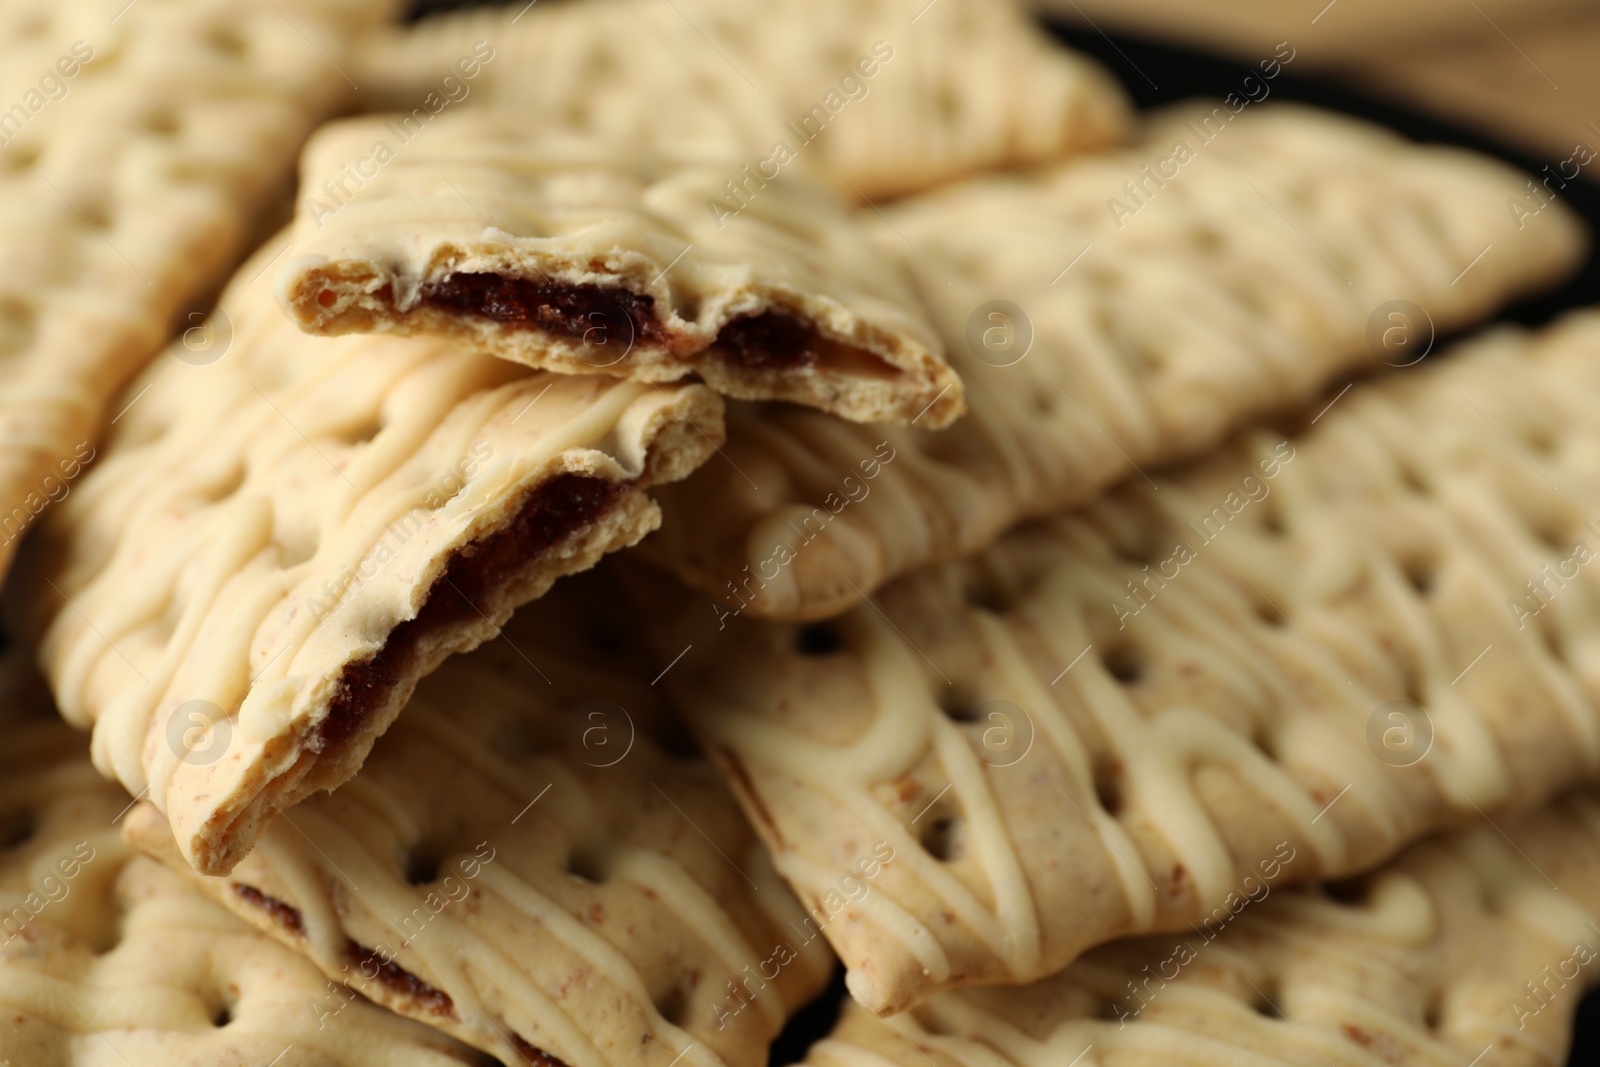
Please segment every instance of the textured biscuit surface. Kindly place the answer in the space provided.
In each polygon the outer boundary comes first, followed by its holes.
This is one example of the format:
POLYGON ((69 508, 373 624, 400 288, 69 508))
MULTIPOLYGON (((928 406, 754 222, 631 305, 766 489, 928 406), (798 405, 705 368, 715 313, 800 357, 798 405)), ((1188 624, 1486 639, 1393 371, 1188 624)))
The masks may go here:
POLYGON ((271 1064, 301 1067, 485 1064, 485 1058, 442 1035, 378 1009, 343 989, 335 991, 313 965, 246 925, 152 860, 133 855, 115 825, 131 800, 120 788, 95 774, 81 737, 67 728, 43 702, 23 694, 14 660, 0 670, 0 718, 7 740, 0 752, 0 1041, 0 1061, 31 1067, 168 1067, 173 1064, 271 1064))
POLYGON ((738 156, 688 157, 613 137, 553 133, 516 115, 467 110, 447 113, 412 134, 403 115, 348 120, 323 129, 307 149, 292 247, 277 270, 277 291, 288 313, 308 332, 331 334, 376 330, 447 336, 520 363, 571 373, 598 373, 646 381, 677 381, 693 375, 729 396, 798 402, 858 421, 945 426, 962 411, 960 384, 943 361, 940 344, 897 261, 880 253, 831 192, 792 174, 765 181, 750 204, 729 196, 724 187, 741 176, 738 156), (360 185, 347 197, 336 188, 354 165, 360 185))
POLYGON ((196 325, 182 314, 211 297, 226 272, 247 252, 261 216, 277 205, 302 142, 318 119, 344 105, 350 85, 336 67, 356 31, 382 20, 393 5, 385 0, 247 0, 139 0, 64 0, 58 3, 8 5, 0 15, 0 573, 39 514, 68 491, 93 451, 105 408, 122 383, 157 351, 173 330, 196 325))
POLYGON ((517 605, 651 530, 659 515, 643 488, 682 476, 712 453, 722 434, 720 398, 701 385, 655 386, 600 377, 542 374, 438 341, 364 335, 333 339, 306 337, 281 314, 252 261, 223 299, 212 328, 232 335, 223 354, 209 365, 161 364, 129 388, 128 408, 98 465, 46 525, 20 598, 24 611, 50 621, 40 653, 64 716, 93 730, 96 765, 167 813, 187 859, 208 872, 230 869, 274 809, 349 778, 421 676, 450 654, 486 641, 517 605))
POLYGON ((1505 330, 1377 382, 1357 386, 1303 435, 1253 431, 1201 464, 1123 488, 1089 508, 1016 530, 970 562, 912 574, 832 623, 803 625, 731 620, 704 603, 686 611, 698 634, 663 625, 662 648, 696 647, 667 677, 707 750, 724 769, 805 904, 831 889, 868 842, 887 840, 900 857, 863 904, 826 930, 867 1004, 898 1011, 945 987, 1035 980, 1111 937, 1182 927, 1207 913, 1280 840, 1300 854, 1283 877, 1300 882, 1367 869, 1420 835, 1465 820, 1528 808, 1588 779, 1600 768, 1600 684, 1590 651, 1600 626, 1600 531, 1600 317, 1589 312, 1533 336, 1505 330))
POLYGON ((1304 109, 1263 106, 1243 113, 1205 143, 1193 130, 1220 121, 1203 110, 1175 112, 1153 126, 1140 150, 1020 176, 983 178, 887 209, 886 247, 898 250, 915 276, 966 390, 970 414, 948 430, 853 428, 797 410, 734 404, 728 460, 662 496, 667 518, 651 550, 680 576, 745 612, 783 618, 817 618, 836 613, 895 574, 977 551, 1013 522, 1086 501, 1138 469, 1199 453, 1249 417, 1305 404, 1342 372, 1410 361, 1427 336, 1426 319, 1390 302, 1412 300, 1440 333, 1469 323, 1511 296, 1557 278, 1575 263, 1584 245, 1580 222, 1554 206, 1520 230, 1505 203, 1523 192, 1523 178, 1506 167, 1456 150, 1414 146, 1364 123, 1304 109), (1111 214, 1109 198, 1133 205, 1123 183, 1145 182, 1137 212, 1111 214), (1160 187, 1141 168, 1179 170, 1160 187), (1190 145, 1193 159, 1172 163, 1176 141, 1190 145))
POLYGON ((603 0, 589 3, 454 14, 427 20, 412 30, 373 34, 355 56, 353 75, 368 94, 406 112, 441 101, 444 76, 456 74, 454 100, 503 108, 522 118, 577 125, 643 140, 734 147, 753 169, 767 176, 799 159, 834 179, 844 193, 875 199, 911 192, 980 169, 1027 164, 1101 147, 1125 138, 1132 116, 1122 90, 1097 64, 1046 39, 1014 2, 980 0, 770 0, 684 0, 665 5, 646 0, 603 0))
POLYGON ((1024 987, 944 993, 909 1013, 884 1022, 853 1003, 834 1033, 809 1051, 810 1067, 989 1067, 1076 1063, 1084 1067, 1240 1067, 1494 1064, 1498 1067, 1553 1067, 1567 1062, 1573 1016, 1583 990, 1596 984, 1600 932, 1600 798, 1589 792, 1505 827, 1505 836, 1488 825, 1414 847, 1388 866, 1356 883, 1319 890, 1264 890, 1259 880, 1238 889, 1242 905, 1190 933, 1128 941, 1096 951, 1055 977, 1024 987))
MULTIPOLYGON (((229 877, 198 879, 207 892, 316 961, 330 977, 512 1063, 557 1061, 574 1067, 759 1066, 788 1014, 818 992, 833 960, 820 938, 798 939, 802 913, 712 768, 702 758, 665 752, 661 699, 615 587, 587 574, 559 584, 547 598, 518 612, 500 640, 444 665, 427 679, 356 777, 336 792, 288 809, 229 877)), ((143 847, 172 856, 171 837, 157 812, 145 804, 129 816, 130 835, 143 847)))

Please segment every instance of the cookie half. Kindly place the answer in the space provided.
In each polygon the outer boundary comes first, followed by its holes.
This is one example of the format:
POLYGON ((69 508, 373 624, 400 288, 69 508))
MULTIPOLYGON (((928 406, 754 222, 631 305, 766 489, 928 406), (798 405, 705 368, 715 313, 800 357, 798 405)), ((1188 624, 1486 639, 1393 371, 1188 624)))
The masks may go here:
POLYGON ((350 778, 421 677, 449 655, 491 639, 515 607, 654 529, 659 512, 644 490, 682 476, 713 453, 722 438, 721 399, 702 385, 667 386, 537 372, 437 340, 362 335, 332 340, 306 337, 284 318, 260 280, 271 245, 239 277, 211 322, 233 338, 211 365, 161 364, 129 389, 127 412, 97 465, 49 523, 19 599, 22 614, 48 621, 40 653, 63 713, 77 726, 93 729, 96 764, 168 814, 184 855, 202 871, 224 872, 238 861, 273 811, 350 778))

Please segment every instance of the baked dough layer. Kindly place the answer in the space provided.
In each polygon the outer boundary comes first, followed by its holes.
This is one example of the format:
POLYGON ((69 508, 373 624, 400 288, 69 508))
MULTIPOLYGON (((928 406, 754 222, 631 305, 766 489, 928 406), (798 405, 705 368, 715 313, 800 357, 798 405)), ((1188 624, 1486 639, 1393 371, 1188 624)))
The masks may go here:
POLYGON ((13 654, 0 669, 0 722, 6 738, 0 754, 0 977, 0 1061, 31 1067, 88 1067, 113 1063, 134 1067, 168 1067, 173 1064, 271 1063, 288 1067, 385 1067, 396 1062, 423 1067, 482 1066, 482 1056, 444 1035, 386 1012, 331 984, 307 961, 236 919, 180 878, 125 845, 117 825, 132 799, 94 772, 83 739, 60 721, 13 654))
POLYGON ((1309 406, 1325 386, 1362 369, 1405 366, 1428 337, 1425 319, 1396 301, 1419 305, 1437 336, 1470 324, 1513 296, 1557 281, 1576 265, 1586 245, 1582 224, 1556 203, 1520 228, 1505 203, 1524 194, 1525 177, 1495 162, 1454 149, 1418 146, 1362 122, 1304 108, 1267 105, 1245 111, 1204 143, 1194 129, 1220 123, 1206 108, 1178 110, 1155 122, 1139 149, 1021 175, 980 178, 885 209, 889 222, 864 212, 913 275, 966 390, 970 413, 947 431, 849 426, 801 410, 732 404, 727 465, 714 465, 660 497, 668 518, 648 549, 681 577, 743 613, 780 618, 821 618, 840 612, 886 581, 924 565, 971 555, 1017 521, 1089 501, 1117 482, 1208 449, 1248 419, 1309 406), (1123 183, 1144 183, 1137 212, 1112 214, 1109 198, 1133 205, 1123 183), (1172 163, 1177 140, 1190 144, 1194 159, 1172 163), (1144 177, 1161 164, 1177 178, 1144 177), (1413 346, 1383 347, 1384 334, 1413 346))
POLYGON ((758 6, 729 0, 604 0, 588 3, 452 13, 365 37, 354 59, 353 75, 363 87, 363 100, 408 112, 441 99, 442 78, 481 41, 494 55, 473 79, 456 84, 453 100, 509 111, 521 121, 599 130, 639 141, 732 149, 758 174, 805 165, 831 178, 843 194, 875 201, 917 191, 979 170, 1026 165, 1104 148, 1127 139, 1133 114, 1121 86, 1094 61, 1049 39, 1013 0, 766 0, 758 6))
POLYGON ((1591 791, 1500 830, 1486 825, 1418 846, 1367 878, 1322 890, 1267 890, 1259 879, 1239 889, 1243 903, 1206 927, 1163 938, 1143 938, 1098 949, 1059 975, 1032 985, 946 993, 905 1014, 883 1021, 852 1002, 832 1036, 811 1047, 807 1067, 1025 1067, 1073 1062, 1089 1067, 1236 1067, 1312 1067, 1319 1064, 1488 1064, 1535 1067, 1567 1062, 1574 1017, 1584 990, 1595 986, 1600 935, 1600 801, 1591 791))
MULTIPOLYGON (((1600 315, 1589 311, 1535 334, 1501 329, 1416 367, 1355 387, 1301 434, 1254 429, 1200 464, 1127 485, 1093 505, 1018 529, 972 560, 910 575, 833 622, 803 625, 745 621, 704 600, 657 636, 663 658, 695 645, 665 679, 808 909, 827 897, 867 841, 886 840, 899 857, 860 906, 826 928, 863 1002, 891 1013, 961 984, 1032 982, 1106 940, 1198 922, 1281 840, 1298 852, 1284 878, 1300 883, 1369 869, 1426 832, 1530 808, 1593 778, 1600 765, 1600 685, 1587 652, 1600 626, 1600 529, 1600 315)), ((682 594, 652 601, 660 619, 682 594)))
MULTIPOLYGON (((178 334, 202 351, 211 343, 196 328, 223 278, 251 248, 287 193, 298 149, 318 121, 348 105, 352 89, 340 70, 353 37, 385 21, 396 5, 388 0, 63 0, 46 4, 14 4, 0 12, 0 575, 43 511, 74 489, 84 466, 94 458, 103 422, 118 413, 108 406, 131 376, 178 334)), ((173 349, 187 357, 195 354, 178 339, 173 349)))
POLYGON ((64 716, 93 731, 95 764, 167 813, 185 857, 203 871, 223 873, 239 860, 273 811, 349 779, 421 677, 449 655, 490 639, 516 606, 543 594, 553 581, 639 539, 659 521, 645 488, 684 476, 722 441, 721 399, 701 385, 655 386, 600 377, 540 373, 439 341, 361 335, 331 340, 304 336, 282 315, 260 275, 278 244, 270 242, 224 295, 213 328, 233 334, 225 355, 207 366, 162 362, 128 389, 125 414, 96 466, 48 523, 18 595, 24 615, 41 621, 41 658, 64 716))
MULTIPOLYGON (((558 1063, 576 1067, 761 1067, 787 1016, 818 993, 834 963, 821 938, 802 943, 794 931, 805 918, 711 765, 674 742, 674 724, 619 589, 594 573, 571 578, 517 614, 499 640, 448 662, 426 680, 357 776, 334 793, 305 800, 268 826, 257 849, 225 878, 197 878, 204 891, 316 962, 331 978, 511 1063, 558 1063)), ((160 813, 146 803, 128 815, 129 835, 141 846, 186 869, 160 813)))
POLYGON ((569 373, 596 373, 644 381, 676 382, 693 376, 730 397, 792 401, 858 421, 945 426, 963 411, 961 387, 899 263, 880 253, 834 196, 795 173, 762 182, 749 205, 729 204, 724 186, 740 177, 737 156, 694 157, 613 138, 554 132, 522 117, 468 110, 443 114, 407 143, 397 133, 404 116, 353 119, 323 128, 306 151, 293 244, 276 269, 278 299, 304 331, 332 335, 366 330, 442 336, 524 364, 569 373))

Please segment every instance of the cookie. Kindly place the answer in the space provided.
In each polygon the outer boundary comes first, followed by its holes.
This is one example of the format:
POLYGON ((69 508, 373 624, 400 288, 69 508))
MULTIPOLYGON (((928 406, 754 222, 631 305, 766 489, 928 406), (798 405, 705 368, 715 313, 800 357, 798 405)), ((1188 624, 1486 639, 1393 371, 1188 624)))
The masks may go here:
POLYGON ((1520 227, 1505 203, 1523 193, 1523 175, 1455 149, 1417 146, 1367 124, 1310 110, 1267 105, 1242 113, 1207 142, 1198 135, 1221 122, 1206 111, 1179 111, 1154 125, 1140 149, 1027 175, 982 178, 889 208, 882 236, 913 272, 965 387, 971 414, 947 430, 855 428, 784 407, 733 405, 727 459, 661 497, 668 519, 649 547, 658 561, 739 611, 778 618, 820 618, 842 611, 881 583, 916 567, 970 555, 1015 522, 1092 499, 1112 484, 1212 446, 1247 418, 1306 406, 1323 386, 1361 369, 1409 365, 1434 336, 1466 325, 1513 296, 1556 280, 1576 264, 1585 244, 1580 222, 1556 203, 1520 227), (1193 157, 1180 167, 1172 144, 1187 143, 1193 157))
POLYGON ((1239 888, 1236 907, 1176 936, 1137 939, 1098 950, 1058 975, 1028 986, 967 990, 939 995, 915 1010, 890 1019, 877 1018, 859 1004, 847 1004, 835 1032, 810 1048, 807 1066, 994 1067, 1052 1062, 1090 1067, 1254 1065, 1399 1064, 1486 1064, 1533 1067, 1566 1062, 1578 1001, 1595 984, 1600 946, 1600 805, 1590 792, 1498 832, 1489 825, 1421 845, 1367 878, 1318 890, 1274 889, 1257 877, 1239 888))
POLYGON ((1390 377, 1356 386, 1303 432, 1250 431, 1198 465, 1127 485, 1092 506, 1019 528, 970 561, 909 575, 835 621, 802 625, 743 620, 709 600, 677 608, 643 586, 661 660, 694 645, 665 677, 709 754, 722 768, 804 904, 826 903, 875 841, 898 857, 874 882, 872 896, 825 927, 862 1001, 890 1013, 962 984, 1032 982, 1113 937, 1184 928, 1213 909, 1273 842, 1288 841, 1299 857, 1284 876, 1297 883, 1367 870, 1426 832, 1533 807, 1600 771, 1600 686, 1585 653, 1600 621, 1600 405, 1600 315, 1586 312, 1535 335, 1506 329, 1390 377))
POLYGON ((78 1067, 111 1063, 155 1067, 178 1063, 246 1063, 362 1067, 399 1063, 428 1067, 485 1063, 484 1058, 441 1034, 385 1012, 326 980, 311 964, 238 920, 174 874, 127 848, 116 825, 131 801, 121 788, 100 778, 90 763, 84 742, 22 685, 13 656, 0 683, 0 718, 7 736, 0 762, 0 1061, 32 1067, 78 1067))
POLYGON ((664 383, 696 377, 730 397, 792 401, 858 421, 944 426, 962 412, 960 384, 943 360, 941 346, 898 264, 878 251, 833 195, 793 174, 766 183, 751 204, 728 199, 724 186, 740 176, 738 157, 684 158, 616 138, 556 134, 516 116, 468 110, 443 114, 405 142, 401 116, 353 119, 324 128, 307 148, 292 246, 275 272, 279 300, 304 331, 328 335, 370 330, 445 337, 530 366, 664 383))
POLYGON ((368 35, 354 59, 354 75, 367 98, 425 119, 429 113, 460 105, 505 108, 523 121, 560 122, 641 140, 735 146, 750 170, 728 175, 752 197, 767 178, 803 159, 851 196, 876 200, 923 189, 972 172, 1051 160, 1123 141, 1133 124, 1124 91, 1097 63, 1046 38, 1017 3, 976 0, 897 0, 737 3, 726 0, 680 0, 668 6, 644 0, 604 0, 594 3, 455 13, 428 19, 413 29, 368 35))
POLYGON ((233 335, 224 354, 207 366, 164 361, 128 388, 127 411, 97 464, 47 525, 17 596, 23 616, 48 622, 39 653, 64 716, 81 728, 93 727, 95 764, 168 814, 185 857, 208 873, 230 870, 274 810, 347 779, 402 706, 416 680, 449 655, 490 639, 516 606, 542 594, 557 577, 589 567, 604 553, 633 543, 655 526, 659 512, 642 490, 684 475, 711 454, 722 438, 721 399, 701 385, 656 386, 607 378, 535 372, 440 340, 361 335, 329 340, 304 336, 281 314, 260 274, 274 246, 269 243, 224 296, 212 327, 233 335))
MULTIPOLYGON (((799 940, 804 917, 713 769, 675 740, 659 686, 653 687, 620 593, 594 573, 570 579, 513 618, 501 639, 447 663, 427 679, 357 776, 335 793, 307 799, 272 822, 255 851, 226 878, 194 876, 209 894, 316 962, 330 978, 511 1063, 579 1067, 685 1064, 760 1067, 786 1016, 819 992, 834 963, 822 939, 799 940)), ((130 838, 183 868, 163 819, 143 804, 127 817, 130 838)))
POLYGON ((101 423, 116 417, 116 391, 176 333, 174 351, 188 358, 211 343, 198 328, 218 282, 262 236, 256 228, 286 192, 300 145, 320 118, 346 106, 351 87, 339 69, 352 36, 389 16, 389 0, 140 1, 66 0, 60 3, 12 6, 0 15, 0 574, 44 511, 73 490, 84 467, 96 456, 101 423))

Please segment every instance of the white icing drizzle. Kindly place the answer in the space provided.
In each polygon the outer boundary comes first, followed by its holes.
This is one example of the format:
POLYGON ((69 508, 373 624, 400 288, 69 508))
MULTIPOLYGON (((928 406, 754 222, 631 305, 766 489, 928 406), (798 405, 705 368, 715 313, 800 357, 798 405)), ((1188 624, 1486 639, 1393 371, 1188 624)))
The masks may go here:
POLYGON ((1099 504, 1013 533, 975 562, 918 574, 836 621, 845 664, 795 646, 789 629, 752 636, 708 666, 673 677, 679 699, 706 740, 733 753, 771 828, 780 870, 813 897, 844 874, 845 842, 889 841, 897 857, 866 910, 874 932, 905 952, 873 956, 873 936, 834 940, 858 979, 877 1007, 904 1009, 935 990, 969 981, 1029 981, 1110 937, 1195 923, 1275 858, 1245 854, 1256 809, 1285 839, 1268 878, 1274 884, 1347 874, 1430 830, 1533 804, 1600 770, 1600 716, 1582 658, 1600 601, 1600 568, 1584 568, 1535 602, 1521 586, 1580 540, 1600 555, 1600 536, 1581 523, 1600 508, 1592 395, 1600 316, 1582 315, 1538 335, 1493 334, 1449 360, 1360 387, 1292 443, 1261 430, 1151 487, 1137 480, 1099 504), (986 764, 974 728, 940 710, 947 683, 973 698, 1017 701, 1037 734, 1038 756, 1016 767, 986 764), (1377 751, 1368 724, 1393 700, 1416 700, 1432 728, 1432 746, 1410 766, 1377 751), (1101 855, 1019 854, 1011 828, 1041 818, 1089 819, 1101 855), (1072 914, 1042 914, 1042 870, 1112 876, 1121 894, 1092 895, 1072 914), (933 801, 964 823, 965 854, 938 860, 916 837, 933 801), (1560 492, 1529 474, 1526 455, 1481 426, 1483 417, 1515 437, 1547 432, 1555 444, 1534 445, 1560 492), (1560 769, 1534 778, 1529 759, 1561 752, 1560 769), (982 576, 999 586, 999 605, 967 591, 982 576), (994 787, 1004 774, 1031 776, 1026 794, 994 787), (1538 608, 1523 618, 1506 609, 1508 594, 1538 608), (1160 843, 1161 867, 1137 842, 1160 843), (1118 796, 1097 796, 1101 773, 1118 796), (1239 802, 1226 816, 1208 804, 1239 802))

